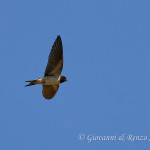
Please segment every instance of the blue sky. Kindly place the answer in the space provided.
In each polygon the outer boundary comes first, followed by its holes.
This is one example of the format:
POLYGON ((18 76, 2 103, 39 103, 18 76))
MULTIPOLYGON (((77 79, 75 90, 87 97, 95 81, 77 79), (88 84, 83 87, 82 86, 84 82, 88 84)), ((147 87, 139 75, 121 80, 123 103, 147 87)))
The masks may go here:
POLYGON ((92 0, 78 0, 74 1, 64 0, 50 1, 28 0, 2 0, 0 3, 0 52, 1 84, 0 89, 1 93, 0 104, 0 149, 4 150, 8 150, 12 149, 17 150, 51 150, 69 149, 76 150, 84 149, 88 150, 95 149, 120 149, 124 150, 129 149, 149 149, 150 145, 150 141, 129 141, 128 135, 139 136, 144 136, 150 139, 150 122, 149 118, 150 110, 149 108, 150 104, 150 45, 150 1, 146 0, 92 0), (43 76, 44 72, 52 45, 58 34, 62 36, 64 52, 64 66, 62 74, 66 76, 68 81, 61 85, 57 94, 52 100, 48 101, 42 97, 42 86, 39 85, 25 88, 25 80, 35 79, 43 76), (101 136, 115 136, 118 138, 114 141, 92 140, 89 144, 88 136, 92 137, 101 136), (125 133, 125 141, 119 141, 118 137, 125 133), (79 135, 81 134, 85 136, 84 140, 80 142, 79 135))

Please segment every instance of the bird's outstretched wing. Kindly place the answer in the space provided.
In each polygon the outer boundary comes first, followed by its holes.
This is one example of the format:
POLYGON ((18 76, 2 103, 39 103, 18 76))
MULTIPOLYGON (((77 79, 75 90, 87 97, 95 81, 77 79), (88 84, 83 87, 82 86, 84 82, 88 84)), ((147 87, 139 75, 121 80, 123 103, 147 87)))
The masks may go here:
POLYGON ((57 37, 52 47, 51 51, 49 55, 47 66, 45 70, 45 72, 44 76, 49 76, 57 74, 61 74, 61 73, 63 66, 63 48, 61 38, 62 37, 58 36, 57 37))
POLYGON ((43 85, 43 90, 42 91, 43 97, 47 98, 45 99, 50 99, 54 97, 59 87, 59 84, 55 84, 57 85, 43 85))

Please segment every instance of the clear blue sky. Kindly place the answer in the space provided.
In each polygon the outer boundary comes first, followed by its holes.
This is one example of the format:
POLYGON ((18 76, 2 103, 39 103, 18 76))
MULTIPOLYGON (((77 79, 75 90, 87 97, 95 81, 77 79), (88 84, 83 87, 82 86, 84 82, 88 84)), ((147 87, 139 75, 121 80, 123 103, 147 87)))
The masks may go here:
POLYGON ((129 149, 144 150, 149 149, 150 145, 150 141, 136 141, 132 142, 127 139, 124 141, 94 141, 88 142, 87 138, 89 135, 100 136, 119 136, 123 134, 138 136, 146 136, 150 139, 150 45, 150 1, 146 0, 76 0, 72 1, 66 0, 59 0, 55 1, 49 0, 42 1, 36 0, 1 0, 0 5, 0 64, 1 72, 0 89, 1 93, 0 100, 0 150, 58 150, 65 149, 78 150, 82 149, 89 150, 100 150, 120 149, 125 150, 129 149), (58 34, 61 35, 64 49, 64 68, 62 74, 68 78, 68 81, 61 85, 57 94, 52 100, 48 101, 42 97, 42 88, 40 85, 24 88, 25 80, 35 79, 43 76, 44 72, 52 45, 58 34), (85 140, 81 141, 77 138, 80 133, 85 134, 85 140))

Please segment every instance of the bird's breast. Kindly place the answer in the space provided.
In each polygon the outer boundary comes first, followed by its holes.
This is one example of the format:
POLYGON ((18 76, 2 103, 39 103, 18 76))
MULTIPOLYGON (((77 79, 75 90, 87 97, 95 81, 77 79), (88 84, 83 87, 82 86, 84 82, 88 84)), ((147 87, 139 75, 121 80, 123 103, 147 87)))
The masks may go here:
POLYGON ((50 85, 59 84, 59 79, 58 81, 59 76, 47 76, 43 77, 43 79, 44 83, 42 84, 46 85, 50 85))

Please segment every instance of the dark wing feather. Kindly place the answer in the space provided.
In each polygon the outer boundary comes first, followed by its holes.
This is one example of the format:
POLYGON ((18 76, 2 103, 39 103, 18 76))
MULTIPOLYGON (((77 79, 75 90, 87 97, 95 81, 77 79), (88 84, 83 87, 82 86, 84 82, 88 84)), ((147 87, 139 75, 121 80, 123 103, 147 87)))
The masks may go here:
POLYGON ((43 85, 43 90, 42 91, 43 97, 46 97, 44 98, 49 99, 53 98, 58 90, 59 86, 59 84, 55 84, 57 85, 43 85))
POLYGON ((62 37, 58 36, 57 37, 53 45, 50 53, 49 56, 47 65, 44 76, 48 76, 57 74, 61 74, 61 73, 63 66, 63 48, 61 38, 62 37))

